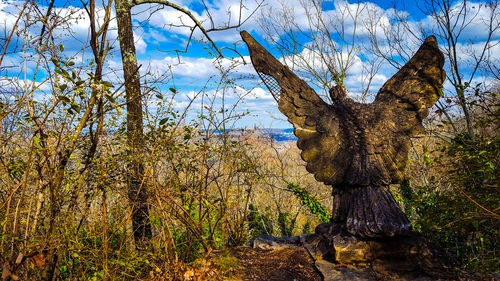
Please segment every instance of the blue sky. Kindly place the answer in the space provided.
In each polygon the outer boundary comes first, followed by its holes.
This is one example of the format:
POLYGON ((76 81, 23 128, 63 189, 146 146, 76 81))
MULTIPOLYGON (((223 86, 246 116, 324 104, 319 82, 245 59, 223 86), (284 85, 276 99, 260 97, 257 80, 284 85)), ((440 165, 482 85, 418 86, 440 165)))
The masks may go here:
MULTIPOLYGON (((185 48, 192 23, 184 14, 167 7, 157 10, 155 6, 144 5, 133 8, 134 30, 138 58, 145 82, 151 83, 154 77, 145 75, 150 72, 154 74, 168 74, 169 79, 159 87, 165 95, 169 93, 168 88, 174 87, 180 90, 173 104, 181 111, 197 93, 204 89, 207 98, 212 98, 217 95, 213 103, 220 107, 223 93, 226 108, 238 103, 235 111, 251 113, 237 122, 235 127, 263 127, 286 128, 292 127, 278 111, 276 103, 267 90, 254 75, 252 65, 242 63, 242 58, 229 49, 224 49, 223 54, 227 57, 218 61, 208 53, 207 45, 196 41, 203 38, 198 29, 194 34, 187 53, 176 53, 172 50, 185 48), (229 76, 236 83, 224 93, 216 86, 222 74, 213 64, 220 65, 223 69, 234 68, 229 76)), ((327 1, 323 5, 322 16, 326 19, 335 18, 339 11, 352 11, 361 4, 362 10, 359 14, 356 30, 357 42, 366 43, 367 26, 380 26, 378 35, 383 43, 382 28, 397 28, 397 21, 393 20, 395 11, 402 15, 408 15, 410 26, 416 31, 424 28, 429 36, 435 26, 431 18, 424 14, 413 1, 397 1, 396 11, 392 1, 353 2, 327 1)), ((75 62, 84 62, 89 59, 90 49, 80 52, 88 38, 89 22, 79 1, 56 1, 56 14, 69 19, 65 28, 56 30, 55 35, 65 48, 64 55, 69 57, 75 55, 75 62)), ((210 14, 216 27, 237 24, 239 15, 246 19, 257 7, 260 1, 250 0, 243 1, 245 7, 240 9, 240 0, 206 1, 209 14, 199 0, 181 0, 172 2, 193 11, 194 15, 202 21, 205 28, 211 28, 210 14)), ((263 16, 271 11, 275 14, 284 9, 279 1, 264 1, 257 10, 240 28, 210 33, 218 47, 232 47, 244 56, 244 61, 249 62, 248 53, 239 36, 239 31, 243 29, 247 30, 279 57, 280 53, 273 49, 259 23, 263 16)), ((468 9, 476 14, 467 28, 462 32, 459 43, 463 45, 461 59, 466 67, 467 62, 486 39, 484 20, 487 16, 487 9, 476 2, 469 2, 468 9)), ((364 90, 362 86, 367 67, 367 58, 371 57, 369 51, 361 45, 353 55, 352 65, 349 69, 345 84, 351 97, 358 98, 364 90)), ((107 78, 116 85, 122 82, 120 67, 119 45, 116 39, 116 22, 113 20, 108 38, 110 43, 114 48, 107 61, 107 78)), ((30 63, 24 70, 19 54, 7 54, 3 64, 2 76, 24 77, 24 71, 28 80, 32 80, 34 65, 30 63)), ((1 0, 0 5, 0 30, 10 30, 24 2, 1 0)), ((372 96, 397 69, 382 60, 377 73, 373 77, 369 92, 372 96)), ((283 1, 285 9, 293 9, 293 14, 298 26, 308 29, 306 11, 301 3, 310 1, 289 0, 283 1)), ((493 60, 500 60, 500 31, 492 35, 491 56, 493 60)), ((422 38, 403 36, 405 51, 409 53, 415 52, 422 38)), ((36 37, 40 30, 40 23, 26 28, 28 43, 36 37)), ((474 82, 486 84, 494 80, 486 73, 479 73, 474 77, 474 82)), ((348 19, 343 23, 348 36, 353 28, 353 21, 348 19)), ((194 116, 197 108, 201 108, 202 104, 199 97, 193 102, 194 116)), ((51 88, 48 84, 40 87, 46 96, 50 96, 51 88)), ((151 107, 148 111, 154 111, 155 102, 154 97, 148 103, 151 107)), ((305 50, 300 51, 309 56, 313 62, 316 58, 305 50)), ((36 80, 40 83, 45 77, 40 73, 36 80)), ((43 12, 46 7, 43 1, 39 9, 43 12)), ((23 37, 18 37, 18 42, 22 47, 23 37)), ((319 86, 313 86, 321 93, 319 86)), ((305 36, 298 39, 307 41, 305 36)), ((496 22, 500 18, 497 13, 496 22)), ((290 58, 280 58, 284 61, 290 58)))

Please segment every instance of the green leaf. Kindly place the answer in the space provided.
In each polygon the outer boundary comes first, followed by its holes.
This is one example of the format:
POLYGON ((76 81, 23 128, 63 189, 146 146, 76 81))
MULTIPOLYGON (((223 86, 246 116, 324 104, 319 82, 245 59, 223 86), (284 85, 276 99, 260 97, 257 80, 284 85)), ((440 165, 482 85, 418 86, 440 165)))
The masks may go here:
POLYGON ((159 123, 160 126, 164 125, 169 119, 168 117, 161 119, 159 123))
POLYGON ((168 89, 175 94, 177 93, 177 90, 175 88, 172 87, 168 89))
POLYGON ((105 94, 105 98, 109 100, 111 103, 115 103, 115 99, 110 95, 109 94, 105 94))
POLYGON ((63 85, 59 85, 59 87, 60 91, 64 91, 67 87, 67 85, 65 84, 61 84, 63 85))
POLYGON ((70 79, 70 75, 69 74, 66 70, 62 69, 60 69, 60 68, 55 71, 55 72, 59 74, 68 79, 70 79))
POLYGON ((431 160, 427 153, 424 153, 423 157, 425 164, 430 164, 431 160))
POLYGON ((60 64, 58 59, 56 58, 51 58, 51 62, 56 66, 59 66, 60 64))
POLYGON ((102 83, 103 85, 108 87, 111 88, 113 87, 113 84, 111 82, 107 81, 102 81, 102 83))
POLYGON ((75 111, 75 112, 80 113, 80 106, 76 104, 72 104, 70 108, 75 111))
POLYGON ((62 101, 62 102, 66 104, 71 102, 69 98, 65 96, 61 96, 63 95, 57 97, 62 101))

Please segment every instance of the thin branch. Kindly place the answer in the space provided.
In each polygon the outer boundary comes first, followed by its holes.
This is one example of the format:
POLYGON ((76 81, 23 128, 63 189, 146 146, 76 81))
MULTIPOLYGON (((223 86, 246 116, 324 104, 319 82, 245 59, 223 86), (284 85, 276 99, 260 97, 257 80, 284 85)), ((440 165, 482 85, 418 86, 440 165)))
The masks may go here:
MULTIPOLYGON (((263 1, 259 2, 256 7, 249 16, 242 20, 241 15, 243 6, 240 2, 240 13, 238 23, 234 25, 230 25, 222 27, 213 27, 209 29, 204 28, 202 24, 194 14, 189 10, 169 1, 165 0, 132 0, 132 2, 129 2, 129 7, 132 7, 143 4, 158 4, 170 7, 176 10, 181 12, 187 16, 193 21, 195 25, 191 27, 191 31, 184 51, 179 51, 185 53, 186 53, 195 30, 198 28, 209 42, 211 46, 215 49, 218 54, 218 56, 223 58, 224 56, 221 51, 225 48, 219 48, 215 42, 209 34, 210 32, 217 31, 222 31, 237 28, 246 22, 258 9, 263 3, 263 1)), ((212 17, 205 3, 203 2, 206 11, 213 26, 214 26, 212 17)))
MULTIPOLYGON (((56 0, 51 0, 49 4, 48 9, 44 18, 41 32, 40 37, 40 39, 43 37, 47 24, 48 19, 51 13, 51 11, 54 5, 55 1, 56 0)), ((41 39, 39 44, 41 45, 42 44, 42 40, 41 39)))
POLYGON ((455 186, 465 197, 471 201, 476 205, 488 213, 492 215, 498 219, 500 219, 500 215, 488 209, 473 199, 468 195, 465 192, 461 187, 457 186, 455 186))
MULTIPOLYGON (((195 27, 198 27, 205 37, 215 49, 219 55, 220 57, 224 57, 220 50, 215 43, 208 33, 208 31, 204 28, 199 20, 195 17, 191 11, 180 6, 169 1, 161 0, 134 0, 128 5, 131 7, 138 5, 145 4, 159 4, 167 6, 172 8, 183 13, 189 17, 195 24, 195 27)), ((191 34, 194 32, 194 28, 191 33, 191 34)), ((190 37, 191 40, 191 35, 190 37)))
POLYGON ((24 11, 28 5, 31 1, 32 0, 27 0, 24 5, 15 23, 12 28, 11 32, 7 40, 1 57, 0 58, 0 67, 2 64, 2 62, 5 55, 7 51, 8 47, 8 46, 15 31, 17 27, 19 21, 24 11))

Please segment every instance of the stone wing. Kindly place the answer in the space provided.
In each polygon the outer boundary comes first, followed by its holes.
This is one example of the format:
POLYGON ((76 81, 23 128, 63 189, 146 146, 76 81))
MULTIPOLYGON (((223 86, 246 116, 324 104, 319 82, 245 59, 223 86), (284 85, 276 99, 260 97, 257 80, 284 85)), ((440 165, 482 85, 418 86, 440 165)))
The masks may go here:
POLYGON ((439 98, 443 82, 445 78, 445 73, 443 69, 444 57, 438 47, 435 36, 429 36, 412 58, 393 76, 387 81, 379 91, 372 105, 375 109, 378 116, 384 116, 384 122, 380 122, 376 128, 372 128, 374 136, 381 132, 377 152, 381 155, 386 168, 389 172, 393 182, 397 182, 401 179, 407 160, 410 138, 423 133, 422 120, 428 115, 429 110, 439 98))
POLYGON ((241 31, 241 35, 249 49, 251 59, 255 69, 278 103, 279 109, 294 126, 294 133, 298 138, 297 146, 302 150, 301 156, 307 163, 306 169, 315 175, 316 179, 327 184, 334 184, 341 181, 347 166, 350 162, 351 158, 347 149, 342 149, 345 143, 349 143, 339 126, 339 119, 332 110, 331 106, 324 102, 310 86, 277 60, 245 31, 241 31))

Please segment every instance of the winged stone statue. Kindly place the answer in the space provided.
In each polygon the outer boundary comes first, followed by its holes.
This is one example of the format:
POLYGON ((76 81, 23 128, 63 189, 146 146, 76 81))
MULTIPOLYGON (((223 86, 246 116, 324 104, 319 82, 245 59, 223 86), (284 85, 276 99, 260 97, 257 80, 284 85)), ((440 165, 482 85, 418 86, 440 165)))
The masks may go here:
POLYGON ((373 102, 369 104, 359 103, 346 96, 344 89, 339 85, 328 90, 332 103, 330 104, 321 99, 311 87, 275 58, 246 31, 242 31, 241 35, 249 50, 253 66, 278 103, 279 109, 294 126, 294 134, 298 137, 297 145, 301 152, 301 158, 307 162, 306 170, 314 175, 316 180, 332 186, 334 196, 332 222, 343 227, 350 233, 357 236, 369 238, 380 238, 408 234, 411 230, 411 224, 389 191, 389 184, 401 182, 407 161, 410 144, 410 138, 423 133, 422 121, 428 114, 428 110, 438 99, 446 75, 443 69, 444 57, 439 49, 435 36, 428 37, 415 54, 399 71, 382 86, 373 102))

